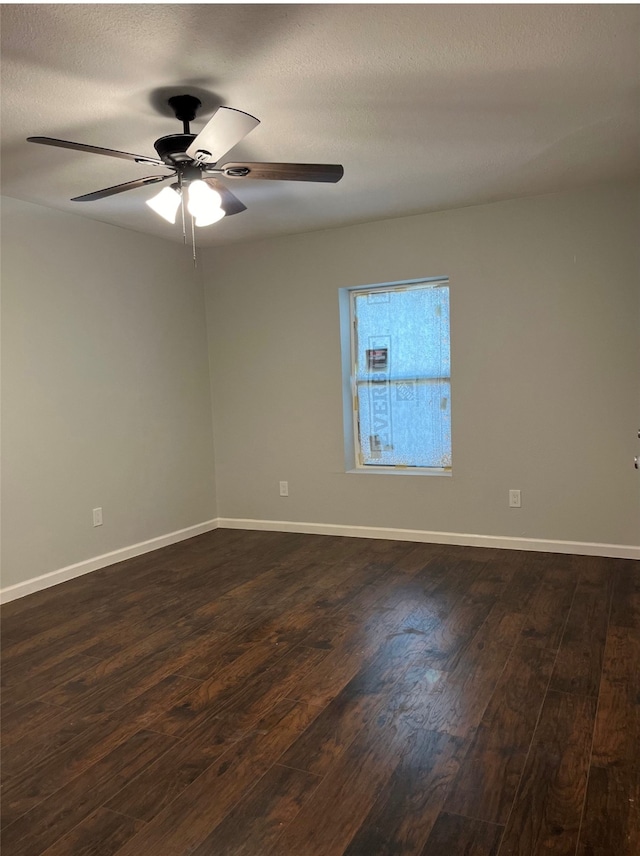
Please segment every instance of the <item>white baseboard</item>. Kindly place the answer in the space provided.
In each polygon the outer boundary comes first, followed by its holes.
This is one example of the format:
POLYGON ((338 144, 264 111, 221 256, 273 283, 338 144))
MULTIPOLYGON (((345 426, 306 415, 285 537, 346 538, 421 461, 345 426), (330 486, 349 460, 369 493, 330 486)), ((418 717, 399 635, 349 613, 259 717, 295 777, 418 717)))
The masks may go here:
POLYGON ((5 603, 121 561, 182 541, 217 528, 238 529, 316 534, 429 543, 583 555, 640 560, 640 546, 585 542, 535 539, 531 538, 440 532, 434 531, 316 523, 235 518, 217 518, 208 521, 89 559, 5 588, 0 590, 0 603, 5 603))
POLYGON ((218 522, 216 518, 196 525, 179 530, 95 557, 30 579, 24 582, 9 586, 0 590, 0 603, 5 603, 32 593, 119 562, 181 541, 218 528, 218 522))
POLYGON ((453 533, 433 531, 346 525, 233 518, 218 518, 218 526, 222 528, 290 532, 309 534, 321 534, 378 539, 410 541, 414 542, 486 547, 505 549, 635 559, 640 561, 640 546, 574 541, 548 540, 519 537, 453 533))

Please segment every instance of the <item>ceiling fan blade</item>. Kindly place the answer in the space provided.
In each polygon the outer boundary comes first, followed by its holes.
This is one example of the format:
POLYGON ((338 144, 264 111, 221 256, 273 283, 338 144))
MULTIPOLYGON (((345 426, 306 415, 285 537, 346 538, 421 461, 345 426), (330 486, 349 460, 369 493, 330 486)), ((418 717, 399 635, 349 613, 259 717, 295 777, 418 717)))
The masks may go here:
POLYGON ((258 119, 241 111, 225 107, 219 107, 202 131, 199 133, 186 151, 188 156, 202 163, 216 163, 222 156, 239 142, 260 123, 258 119))
POLYGON ((224 176, 228 178, 242 178, 280 180, 321 182, 336 183, 344 176, 344 169, 342 165, 330 164, 262 163, 244 162, 246 163, 227 163, 221 167, 224 176))
POLYGON ((170 175, 152 176, 138 179, 100 190, 70 199, 72 201, 82 202, 87 201, 93 201, 143 186, 164 181, 175 176, 170 175))
POLYGON ((53 138, 37 136, 27 138, 27 141, 47 145, 103 155, 145 163, 163 165, 162 161, 155 158, 84 144, 61 140, 53 138))
POLYGON ((219 181, 214 177, 208 177, 204 176, 204 181, 211 186, 221 195, 222 199, 221 206, 225 212, 225 216, 230 216, 241 212, 247 209, 247 206, 243 204, 240 200, 219 181))

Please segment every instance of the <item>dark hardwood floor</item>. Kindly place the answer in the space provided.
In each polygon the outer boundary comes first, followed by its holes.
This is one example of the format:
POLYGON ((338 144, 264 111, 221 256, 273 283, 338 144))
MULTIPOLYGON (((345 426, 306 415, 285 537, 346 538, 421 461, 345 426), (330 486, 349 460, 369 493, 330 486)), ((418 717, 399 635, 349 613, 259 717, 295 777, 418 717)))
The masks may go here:
POLYGON ((640 855, 640 569, 633 561, 319 536, 219 530, 11 602, 3 607, 2 792, 2 856, 180 856, 626 856, 640 855))

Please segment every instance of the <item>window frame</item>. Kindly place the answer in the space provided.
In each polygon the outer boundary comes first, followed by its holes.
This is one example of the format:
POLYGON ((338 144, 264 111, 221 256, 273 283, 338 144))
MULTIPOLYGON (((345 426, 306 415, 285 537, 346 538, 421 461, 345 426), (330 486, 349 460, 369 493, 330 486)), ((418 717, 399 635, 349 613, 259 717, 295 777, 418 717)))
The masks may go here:
MULTIPOLYGON (((406 464, 387 465, 367 464, 363 463, 360 436, 360 421, 359 416, 356 365, 358 349, 358 334, 355 301, 357 295, 369 294, 375 291, 405 291, 427 287, 450 287, 449 276, 436 276, 411 280, 351 287, 342 289, 340 295, 343 378, 343 390, 346 473, 372 474, 452 476, 452 466, 440 467, 425 467, 406 464)), ((447 379, 451 384, 450 375, 447 379)))

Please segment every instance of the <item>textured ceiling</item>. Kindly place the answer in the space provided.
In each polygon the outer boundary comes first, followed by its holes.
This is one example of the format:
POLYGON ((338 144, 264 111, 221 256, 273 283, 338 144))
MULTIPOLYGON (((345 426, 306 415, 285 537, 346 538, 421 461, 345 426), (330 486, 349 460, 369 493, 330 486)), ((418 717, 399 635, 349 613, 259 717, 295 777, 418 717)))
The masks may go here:
POLYGON ((200 96, 204 106, 192 129, 197 132, 220 103, 251 113, 263 122, 224 159, 343 163, 346 176, 337 185, 239 180, 227 184, 249 209, 197 232, 202 245, 320 229, 537 193, 551 192, 639 174, 639 7, 635 5, 61 5, 2 6, 2 193, 149 234, 181 241, 180 227, 168 225, 143 204, 158 188, 143 188, 93 203, 70 203, 68 198, 163 170, 116 159, 25 143, 28 135, 44 135, 153 156, 155 138, 182 130, 165 103, 167 95, 190 91, 200 96))

